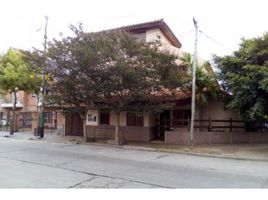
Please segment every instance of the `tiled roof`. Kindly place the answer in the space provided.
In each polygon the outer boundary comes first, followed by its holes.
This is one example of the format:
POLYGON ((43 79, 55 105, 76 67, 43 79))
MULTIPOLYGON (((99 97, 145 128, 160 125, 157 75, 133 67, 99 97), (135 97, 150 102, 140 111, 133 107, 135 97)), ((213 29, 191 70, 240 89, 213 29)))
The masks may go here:
POLYGON ((163 100, 176 101, 180 100, 187 99, 191 98, 191 94, 189 92, 185 92, 179 89, 170 89, 162 88, 162 89, 157 91, 157 92, 151 94, 151 95, 150 99, 155 100, 163 100))
POLYGON ((181 43, 169 27, 164 21, 165 20, 162 19, 158 20, 142 23, 130 25, 120 27, 112 29, 109 30, 123 30, 132 33, 138 33, 146 30, 151 29, 159 28, 163 33, 169 40, 172 44, 174 46, 178 48, 182 47, 181 46, 181 43))

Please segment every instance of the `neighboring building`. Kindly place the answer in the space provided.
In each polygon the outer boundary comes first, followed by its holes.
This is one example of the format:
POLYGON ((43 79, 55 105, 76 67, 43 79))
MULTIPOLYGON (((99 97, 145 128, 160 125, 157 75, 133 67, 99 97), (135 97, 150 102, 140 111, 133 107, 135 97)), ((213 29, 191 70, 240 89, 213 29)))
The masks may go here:
MULTIPOLYGON (((32 94, 29 94, 23 91, 19 91, 17 94, 16 115, 15 121, 16 131, 24 131, 26 130, 34 132, 34 129, 37 128, 38 118, 38 106, 37 108, 38 103, 37 96, 32 94)), ((2 130, 7 130, 9 125, 12 118, 12 111, 14 99, 14 95, 8 94, 6 95, 2 95, 0 99, 0 114, 1 126, 2 130)), ((55 111, 55 109, 46 107, 44 115, 45 123, 45 130, 63 130, 63 121, 64 123, 63 117, 60 113, 55 111)))

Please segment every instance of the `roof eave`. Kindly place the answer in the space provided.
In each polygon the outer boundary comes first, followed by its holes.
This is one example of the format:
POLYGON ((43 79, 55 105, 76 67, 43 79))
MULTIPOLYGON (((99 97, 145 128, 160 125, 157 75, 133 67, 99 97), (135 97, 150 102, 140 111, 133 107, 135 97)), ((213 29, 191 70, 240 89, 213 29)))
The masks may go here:
POLYGON ((121 30, 132 33, 137 33, 151 29, 159 28, 168 39, 174 47, 181 48, 182 45, 175 35, 169 27, 164 21, 163 19, 162 19, 154 21, 145 23, 137 24, 126 26, 121 27, 108 30, 108 31, 115 30, 121 30))

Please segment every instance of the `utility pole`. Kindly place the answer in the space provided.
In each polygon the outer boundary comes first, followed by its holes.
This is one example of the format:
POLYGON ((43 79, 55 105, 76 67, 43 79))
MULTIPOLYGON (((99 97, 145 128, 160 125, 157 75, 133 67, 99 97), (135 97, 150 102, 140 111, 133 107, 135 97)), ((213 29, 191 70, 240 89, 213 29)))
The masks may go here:
POLYGON ((193 58, 192 75, 192 94, 191 111, 191 116, 190 133, 190 145, 193 146, 194 133, 194 129, 195 111, 195 100, 196 82, 196 74, 197 56, 197 52, 198 34, 198 28, 197 21, 193 18, 194 25, 195 29, 195 35, 194 52, 193 58))
POLYGON ((45 22, 44 39, 44 60, 42 72, 42 79, 41 96, 41 105, 39 115, 39 119, 38 130, 38 134, 42 139, 44 136, 44 106, 45 100, 44 102, 45 88, 45 77, 46 65, 46 61, 47 43, 47 32, 48 18, 49 17, 45 16, 45 22))

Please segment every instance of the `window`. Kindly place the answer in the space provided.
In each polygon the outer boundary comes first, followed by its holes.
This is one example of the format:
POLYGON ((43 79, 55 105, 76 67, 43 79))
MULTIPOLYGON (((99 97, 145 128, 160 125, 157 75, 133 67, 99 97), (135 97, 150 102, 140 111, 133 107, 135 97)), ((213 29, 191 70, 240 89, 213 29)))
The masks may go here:
POLYGON ((91 113, 89 113, 87 117, 89 122, 96 122, 97 120, 97 119, 96 115, 94 115, 91 113))
POLYGON ((55 112, 44 112, 44 118, 45 128, 49 128, 54 129, 52 128, 57 128, 57 113, 55 112))
POLYGON ((109 125, 110 123, 110 113, 105 111, 100 111, 100 124, 105 124, 109 125))
POLYGON ((190 119, 191 115, 191 111, 189 110, 173 110, 173 125, 174 127, 187 126, 188 124, 188 120, 190 119))
POLYGON ((128 112, 127 115, 127 126, 143 126, 143 114, 139 114, 133 113, 128 112))
POLYGON ((23 112, 21 113, 22 121, 22 127, 25 128, 32 128, 32 113, 30 112, 23 112))

